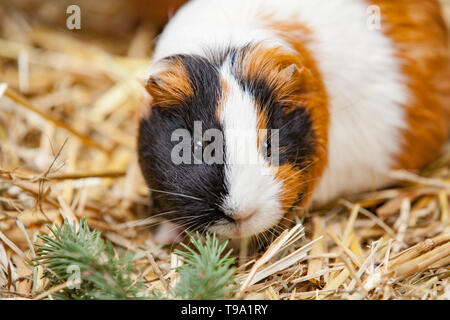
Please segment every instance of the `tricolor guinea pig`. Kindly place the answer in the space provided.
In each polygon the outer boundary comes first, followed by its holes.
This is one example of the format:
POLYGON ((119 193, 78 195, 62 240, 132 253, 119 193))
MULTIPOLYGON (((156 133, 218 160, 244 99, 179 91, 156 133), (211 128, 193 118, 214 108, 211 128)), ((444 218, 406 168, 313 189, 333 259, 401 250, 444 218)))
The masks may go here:
POLYGON ((320 1, 314 0, 193 0, 183 6, 170 21, 158 39, 146 87, 149 97, 139 123, 138 138, 139 163, 148 186, 155 193, 166 217, 182 229, 214 232, 225 237, 239 238, 253 236, 276 227, 293 207, 298 213, 348 194, 376 189, 390 184, 389 171, 397 169, 415 170, 422 167, 438 156, 448 136, 450 101, 450 73, 447 29, 437 0, 347 0, 320 1))

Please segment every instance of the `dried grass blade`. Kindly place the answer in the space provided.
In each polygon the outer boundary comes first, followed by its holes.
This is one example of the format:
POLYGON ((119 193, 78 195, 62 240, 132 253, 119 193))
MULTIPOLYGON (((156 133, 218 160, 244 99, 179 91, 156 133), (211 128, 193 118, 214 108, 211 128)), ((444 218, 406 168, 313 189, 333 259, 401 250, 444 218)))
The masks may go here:
POLYGON ((64 122, 41 110, 37 107, 32 104, 24 97, 11 89, 7 89, 5 92, 5 96, 9 98, 18 104, 33 112, 37 114, 43 118, 51 122, 58 127, 62 128, 69 132, 78 138, 86 145, 102 151, 106 153, 111 152, 105 148, 105 147, 98 143, 89 136, 83 134, 79 132, 64 122))

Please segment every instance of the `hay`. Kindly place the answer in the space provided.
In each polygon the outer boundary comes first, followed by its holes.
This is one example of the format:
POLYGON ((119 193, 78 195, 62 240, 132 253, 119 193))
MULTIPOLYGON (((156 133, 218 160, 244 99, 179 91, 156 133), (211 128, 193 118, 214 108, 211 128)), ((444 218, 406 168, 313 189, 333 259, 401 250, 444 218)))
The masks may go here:
MULTIPOLYGON (((51 288, 42 277, 42 267, 31 268, 26 264, 36 257, 32 243, 40 232, 46 232, 45 224, 61 224, 64 218, 77 221, 85 215, 91 226, 101 231, 114 245, 137 252, 134 273, 144 277, 148 291, 155 289, 168 290, 177 280, 177 274, 171 268, 180 264, 170 247, 160 247, 154 241, 150 226, 159 223, 158 217, 148 217, 147 190, 139 174, 135 153, 136 107, 140 102, 142 88, 140 84, 149 62, 151 44, 156 30, 149 24, 132 25, 135 17, 127 10, 126 19, 120 18, 123 7, 97 5, 86 16, 89 31, 77 32, 55 27, 61 25, 60 14, 65 12, 65 1, 38 2, 22 0, 9 4, 0 4, 0 278, 0 296, 4 298, 49 299, 60 287, 51 288), (115 34, 101 26, 101 21, 113 21, 121 32, 115 34), (51 3, 52 10, 43 16, 42 11, 45 3, 51 3)), ((265 251, 241 258, 242 262, 236 272, 241 287, 236 297, 250 299, 450 299, 450 219, 448 197, 450 190, 450 150, 449 146, 440 158, 419 174, 399 171, 391 173, 400 183, 395 187, 342 199, 322 210, 306 214, 303 220, 304 229, 298 225, 282 233, 265 251)), ((450 1, 445 1, 446 13, 450 18, 450 1)))

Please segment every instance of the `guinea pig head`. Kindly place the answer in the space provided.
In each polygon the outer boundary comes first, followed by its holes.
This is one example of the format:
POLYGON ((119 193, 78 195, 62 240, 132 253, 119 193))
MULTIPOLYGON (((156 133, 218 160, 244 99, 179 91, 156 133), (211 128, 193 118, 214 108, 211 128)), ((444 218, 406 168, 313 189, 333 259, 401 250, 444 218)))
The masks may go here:
POLYGON ((245 237, 255 235, 268 230, 279 224, 286 212, 293 207, 306 207, 317 176, 321 173, 326 152, 326 129, 327 114, 319 114, 318 108, 323 109, 326 99, 315 80, 314 74, 301 58, 280 47, 266 48, 261 45, 250 45, 243 48, 222 50, 218 53, 203 56, 179 55, 168 57, 158 63, 158 71, 151 76, 147 83, 147 89, 152 99, 139 123, 138 140, 139 163, 146 181, 169 220, 191 231, 211 231, 227 237, 245 237))

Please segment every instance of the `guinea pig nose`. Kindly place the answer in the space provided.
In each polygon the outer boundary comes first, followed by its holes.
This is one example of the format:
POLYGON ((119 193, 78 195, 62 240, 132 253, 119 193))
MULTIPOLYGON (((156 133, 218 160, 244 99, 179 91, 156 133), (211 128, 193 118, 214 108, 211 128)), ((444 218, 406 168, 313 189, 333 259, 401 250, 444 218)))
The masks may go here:
POLYGON ((232 218, 237 222, 241 223, 246 221, 250 219, 256 212, 256 210, 247 210, 243 211, 238 211, 233 214, 232 218))

